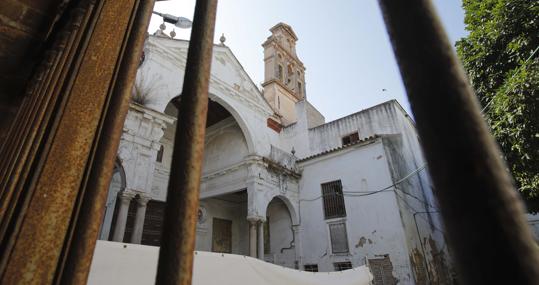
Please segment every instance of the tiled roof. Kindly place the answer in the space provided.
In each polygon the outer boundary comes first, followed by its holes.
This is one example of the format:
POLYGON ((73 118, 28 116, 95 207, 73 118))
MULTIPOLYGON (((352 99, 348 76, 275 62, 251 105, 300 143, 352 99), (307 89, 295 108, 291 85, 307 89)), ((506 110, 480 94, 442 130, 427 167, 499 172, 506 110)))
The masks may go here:
POLYGON ((360 144, 371 141, 373 141, 381 137, 380 135, 375 134, 375 135, 367 137, 357 141, 344 145, 321 152, 298 160, 295 162, 299 163, 318 157, 335 152, 354 146, 360 144))

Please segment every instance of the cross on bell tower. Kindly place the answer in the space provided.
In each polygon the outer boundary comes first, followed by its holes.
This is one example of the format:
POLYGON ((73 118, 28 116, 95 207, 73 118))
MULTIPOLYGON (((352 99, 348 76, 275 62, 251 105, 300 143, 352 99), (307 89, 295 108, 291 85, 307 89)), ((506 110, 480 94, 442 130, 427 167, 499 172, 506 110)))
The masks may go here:
POLYGON ((305 68, 296 53, 296 43, 298 39, 296 35, 290 26, 281 22, 270 29, 272 34, 262 45, 264 49, 265 73, 265 80, 262 85, 264 88, 264 95, 266 99, 274 109, 281 117, 284 126, 296 122, 295 103, 305 98, 305 78, 304 76, 305 68))

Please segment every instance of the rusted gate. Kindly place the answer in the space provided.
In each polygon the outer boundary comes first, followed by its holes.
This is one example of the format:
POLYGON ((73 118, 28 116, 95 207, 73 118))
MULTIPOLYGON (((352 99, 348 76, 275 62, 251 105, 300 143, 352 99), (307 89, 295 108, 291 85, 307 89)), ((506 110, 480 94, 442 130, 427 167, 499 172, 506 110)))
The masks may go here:
MULTIPOLYGON (((110 1, 72 0, 66 7, 52 33, 56 35, 27 89, 25 100, 1 149, 0 180, 2 192, 0 198, 0 278, 2 284, 85 284, 101 218, 132 85, 152 7, 153 1, 120 0, 110 1)), ((539 280, 537 249, 523 217, 524 209, 496 146, 480 113, 479 106, 431 5, 430 0, 412 0, 406 1, 380 0, 385 19, 412 107, 448 234, 449 241, 461 280, 465 284, 537 284, 539 280)), ((198 0, 196 6, 191 40, 188 55, 182 103, 177 127, 167 205, 156 282, 160 284, 191 284, 191 279, 201 165, 203 151, 213 34, 217 0, 198 0)))

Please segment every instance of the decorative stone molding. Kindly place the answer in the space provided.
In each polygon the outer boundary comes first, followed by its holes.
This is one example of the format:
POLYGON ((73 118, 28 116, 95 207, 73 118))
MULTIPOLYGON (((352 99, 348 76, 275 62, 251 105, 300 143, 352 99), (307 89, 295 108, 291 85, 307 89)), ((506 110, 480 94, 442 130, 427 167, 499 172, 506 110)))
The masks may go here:
POLYGON ((151 186, 154 173, 156 156, 161 144, 160 140, 164 133, 164 129, 167 125, 174 123, 174 118, 156 111, 137 104, 131 103, 125 123, 118 153, 124 169, 125 170, 127 187, 138 193, 151 193, 151 186))

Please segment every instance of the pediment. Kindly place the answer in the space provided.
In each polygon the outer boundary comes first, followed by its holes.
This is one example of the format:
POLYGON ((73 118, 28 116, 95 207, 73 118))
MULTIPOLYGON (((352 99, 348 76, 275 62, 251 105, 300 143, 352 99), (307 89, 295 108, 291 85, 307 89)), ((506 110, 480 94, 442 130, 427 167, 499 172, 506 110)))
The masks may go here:
MULTIPOLYGON (((220 45, 214 45, 210 84, 211 88, 218 89, 221 93, 247 104, 252 107, 262 112, 266 115, 272 115, 273 111, 256 85, 245 71, 240 63, 228 47, 220 45)), ((180 40, 151 36, 146 44, 146 48, 150 49, 154 53, 158 55, 181 70, 185 69, 187 57, 189 42, 184 40, 180 40)))

